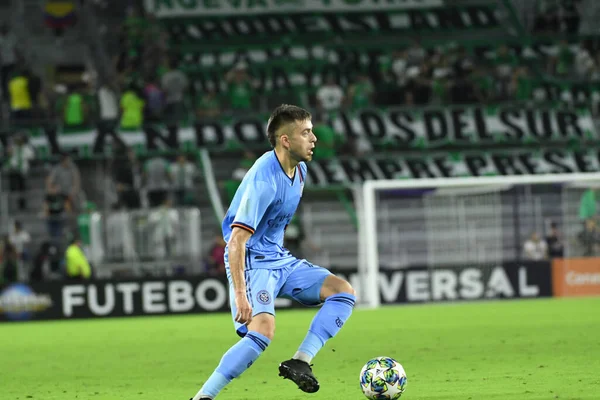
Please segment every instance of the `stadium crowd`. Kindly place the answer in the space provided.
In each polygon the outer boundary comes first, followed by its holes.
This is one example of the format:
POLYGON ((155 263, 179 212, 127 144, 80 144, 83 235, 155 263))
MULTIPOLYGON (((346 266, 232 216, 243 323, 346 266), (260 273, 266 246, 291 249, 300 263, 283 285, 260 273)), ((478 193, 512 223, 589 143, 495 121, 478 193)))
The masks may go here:
MULTIPOLYGON (((336 133, 330 121, 340 111, 351 112, 369 107, 489 104, 508 102, 571 105, 581 102, 580 85, 587 82, 585 101, 596 113, 600 108, 600 37, 555 36, 559 33, 576 34, 580 18, 577 2, 565 2, 557 8, 553 2, 542 2, 533 32, 550 36, 531 36, 522 41, 495 39, 484 45, 474 40, 454 40, 436 44, 414 37, 405 45, 385 46, 377 50, 356 45, 342 36, 332 43, 317 43, 324 51, 319 59, 309 58, 306 64, 338 59, 329 69, 300 85, 295 85, 294 60, 290 59, 281 66, 281 90, 268 90, 265 85, 265 63, 256 62, 251 52, 225 43, 219 51, 208 50, 198 58, 191 46, 199 43, 179 43, 171 28, 136 6, 129 6, 110 47, 114 75, 99 77, 91 68, 76 79, 41 80, 22 58, 16 37, 7 24, 0 28, 0 49, 3 119, 8 132, 2 166, 20 213, 37 212, 46 222, 47 234, 37 248, 31 248, 32 238, 23 222, 14 219, 0 248, 1 279, 18 280, 27 270, 31 279, 50 279, 63 268, 75 279, 90 277, 89 266, 80 270, 69 269, 69 260, 81 260, 90 241, 90 215, 97 207, 86 195, 77 163, 66 153, 47 171, 43 187, 32 188, 28 182, 32 164, 39 163, 27 136, 38 128, 60 134, 94 128, 117 137, 109 164, 112 212, 107 222, 110 252, 127 261, 135 253, 132 233, 128 235, 126 210, 154 209, 161 242, 172 242, 177 222, 172 208, 196 205, 195 183, 202 179, 195 151, 166 155, 140 155, 118 138, 130 131, 152 131, 163 125, 171 133, 196 121, 218 120, 265 112, 283 96, 314 111, 316 135, 320 138, 314 159, 330 159, 340 155, 364 155, 373 150, 369 142, 349 142, 336 133), (31 210, 28 197, 30 189, 43 191, 43 210, 31 210), (228 59, 228 68, 214 67, 214 59, 228 59)), ((526 257, 534 259, 555 257, 563 252, 557 225, 552 225, 547 236, 533 233, 522 249, 526 257)), ((220 183, 224 197, 229 200, 256 156, 255 152, 246 148, 230 178, 220 183)), ((223 274, 223 238, 218 233, 205 256, 207 272, 223 274)), ((597 253, 600 235, 593 218, 587 218, 580 239, 592 255, 597 253)), ((304 236, 298 219, 286 233, 289 246, 299 248, 304 236)), ((267 49, 293 55, 288 37, 263 44, 267 49)), ((172 243, 157 253, 156 258, 168 256, 172 243)), ((97 7, 108 7, 102 1, 97 7)))

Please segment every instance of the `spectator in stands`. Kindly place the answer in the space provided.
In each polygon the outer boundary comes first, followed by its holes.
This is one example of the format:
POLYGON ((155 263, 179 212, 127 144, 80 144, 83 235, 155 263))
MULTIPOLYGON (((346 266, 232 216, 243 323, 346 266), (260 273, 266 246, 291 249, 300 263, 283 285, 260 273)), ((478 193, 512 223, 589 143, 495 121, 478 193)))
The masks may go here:
POLYGON ((551 258, 562 258, 564 254, 564 246, 561 235, 558 229, 556 222, 551 222, 550 227, 550 231, 546 237, 545 240, 548 246, 548 253, 551 258))
POLYGON ((29 249, 28 246, 31 241, 31 237, 28 232, 24 230, 20 221, 15 221, 9 232, 9 242, 13 245, 17 255, 17 279, 20 281, 26 281, 28 274, 29 249))
POLYGON ((408 106, 419 105, 427 105, 430 101, 432 92, 431 85, 431 81, 429 75, 430 71, 428 65, 422 65, 423 68, 417 66, 409 67, 406 74, 407 80, 404 90, 404 101, 408 106))
POLYGON ((47 193, 45 198, 44 205, 43 214, 47 221, 47 225, 48 233, 51 239, 57 241, 62 238, 66 214, 70 211, 70 203, 67 201, 65 196, 61 194, 57 186, 55 185, 50 185, 47 189, 47 193))
POLYGON ((15 70, 17 63, 17 37, 9 30, 8 26, 3 24, 0 28, 0 85, 4 99, 8 99, 8 84, 11 74, 15 70))
POLYGON ((474 71, 475 65, 475 61, 464 46, 460 46, 451 56, 452 69, 454 76, 459 78, 468 76, 474 71))
POLYGON ((18 254, 15 248, 12 244, 7 236, 1 238, 0 243, 0 285, 16 282, 18 277, 18 254))
POLYGON ((575 78, 583 80, 595 80, 591 78, 596 65, 594 59, 586 47, 586 43, 582 42, 573 49, 574 57, 573 70, 575 78))
POLYGON ((477 66, 470 78, 472 86, 473 100, 479 103, 486 104, 496 99, 495 92, 495 84, 493 74, 484 66, 477 66))
POLYGON ((68 247, 65 254, 66 276, 68 280, 78 281, 91 279, 92 275, 91 267, 87 258, 82 248, 82 242, 79 237, 75 236, 68 247))
POLYGON ((211 86, 211 88, 198 97, 196 110, 196 114, 199 119, 210 119, 217 118, 221 113, 221 103, 218 95, 215 88, 211 86))
POLYGON ((9 233, 9 241, 14 247, 17 253, 18 258, 22 263, 28 261, 29 251, 28 247, 31 241, 31 237, 29 233, 25 230, 24 230, 21 221, 15 220, 11 229, 9 233))
POLYGON ((24 210, 26 207, 26 199, 24 195, 27 185, 27 178, 29 171, 31 162, 36 157, 33 149, 27 142, 26 134, 18 134, 15 138, 13 144, 8 147, 8 156, 5 167, 8 173, 9 181, 9 189, 18 193, 19 196, 18 203, 20 210, 24 210))
POLYGON ((62 257, 59 256, 59 252, 57 246, 48 241, 46 241, 41 244, 39 249, 33 259, 30 274, 30 282, 40 282, 54 279, 56 276, 55 272, 59 270, 62 257))
POLYGON ((534 81, 527 66, 523 66, 516 69, 513 75, 511 84, 509 89, 510 95, 512 98, 518 101, 528 101, 533 98, 534 86, 534 81))
POLYGON ((398 86, 403 87, 406 82, 406 73, 409 66, 408 61, 408 51, 405 49, 396 51, 392 54, 391 67, 391 72, 398 86))
POLYGON ((114 155, 111 164, 111 175, 116 188, 118 201, 122 205, 129 209, 138 209, 141 205, 140 197, 136 180, 136 172, 138 168, 137 160, 135 154, 132 150, 127 148, 125 144, 121 142, 117 142, 114 155))
POLYGON ((422 46, 418 39, 413 39, 411 45, 406 52, 406 57, 409 68, 411 66, 421 66, 424 62, 427 56, 427 52, 422 46))
POLYGON ((586 257, 590 257, 598 255, 598 250, 600 246, 600 231, 597 225, 596 219, 593 218, 585 219, 584 228, 578 235, 578 239, 579 243, 582 248, 582 255, 586 257))
POLYGON ((313 160, 326 160, 336 158, 336 149, 339 142, 340 142, 339 137, 331 126, 326 121, 321 114, 315 114, 313 118, 313 131, 319 142, 319 146, 314 148, 313 160))
POLYGON ((453 72, 450 66, 448 58, 446 54, 442 50, 438 50, 433 57, 432 68, 432 91, 431 104, 437 105, 446 104, 450 99, 457 103, 465 103, 469 102, 468 96, 470 92, 465 86, 468 86, 469 82, 465 80, 459 82, 454 94, 456 98, 450 96, 450 90, 453 86, 453 72))
POLYGON ((80 239, 82 244, 82 248, 84 252, 87 256, 91 256, 92 234, 92 215, 96 210, 96 205, 92 202, 86 201, 82 211, 77 216, 77 235, 80 239))
POLYGON ((237 64, 234 68, 227 73, 225 77, 228 87, 229 107, 234 111, 250 111, 252 107, 252 100, 254 96, 254 90, 251 78, 247 71, 247 65, 243 62, 237 64))
POLYGON ((136 84, 130 84, 128 88, 122 96, 120 101, 121 115, 120 128, 127 130, 136 130, 142 127, 145 104, 144 100, 139 94, 135 85, 136 84))
POLYGON ((149 158, 144 164, 143 178, 147 194, 148 203, 151 208, 164 205, 165 200, 168 196, 168 192, 170 185, 169 164, 167 160, 159 156, 149 158))
POLYGON ((600 191, 600 188, 590 188, 584 192, 580 200, 579 215, 579 219, 583 222, 588 220, 597 218, 598 214, 598 203, 600 191))
POLYGON ((170 165, 170 178, 173 185, 175 200, 175 205, 180 207, 184 206, 188 206, 194 203, 194 181, 197 175, 197 167, 191 162, 190 162, 185 154, 179 154, 176 161, 170 165))
POLYGON ((540 238, 537 232, 533 232, 528 240, 524 244, 524 257, 526 260, 537 261, 544 260, 548 258, 548 248, 547 244, 544 239, 540 238))
POLYGON ((133 261, 138 259, 134 244, 133 233, 131 227, 130 215, 121 203, 115 203, 106 221, 106 238, 107 258, 116 261, 133 261))
POLYGON ((373 100, 374 88, 367 74, 361 73, 357 78, 355 83, 351 85, 348 89, 347 98, 351 109, 355 110, 368 107, 372 105, 373 100))
MULTIPOLYGON (((155 77, 151 76, 146 82, 144 88, 144 100, 145 104, 144 113, 144 119, 145 123, 152 122, 159 122, 163 116, 163 112, 165 96, 155 77)), ((169 113, 165 117, 170 118, 169 113)))
POLYGON ((60 162, 54 166, 46 180, 46 187, 48 192, 51 192, 54 187, 57 190, 58 194, 64 197, 66 200, 68 210, 75 210, 78 208, 81 192, 81 178, 79 170, 77 166, 72 160, 68 153, 64 153, 61 157, 60 162))
POLYGON ((402 96, 401 89, 404 85, 406 80, 406 75, 407 64, 406 57, 406 51, 395 51, 390 55, 385 55, 380 59, 379 70, 379 75, 376 84, 376 97, 375 101, 378 106, 386 106, 398 104, 399 100, 402 96))
POLYGON ((76 85, 70 85, 69 92, 67 96, 63 110, 64 123, 66 128, 75 129, 81 129, 85 123, 86 115, 88 111, 82 94, 76 85))
POLYGON ((175 68, 175 62, 171 61, 169 65, 170 69, 162 76, 161 83, 161 87, 165 94, 165 108, 164 112, 167 120, 167 125, 172 129, 176 129, 186 116, 185 102, 184 104, 186 90, 188 89, 189 83, 188 79, 185 73, 175 68))
POLYGON ((102 133, 114 133, 119 119, 119 112, 117 88, 113 85, 109 83, 104 83, 99 88, 97 92, 97 98, 99 115, 98 130, 102 133))
POLYGON ((223 238, 222 232, 219 230, 215 232, 214 242, 211 247, 209 252, 208 257, 206 268, 208 274, 212 276, 225 276, 225 263, 224 258, 226 243, 223 238))
POLYGON ((319 111, 327 113, 329 117, 335 116, 335 112, 339 111, 344 103, 344 92, 340 86, 336 82, 334 76, 328 76, 324 85, 317 90, 316 98, 319 111))
POLYGON ((501 99, 507 99, 509 96, 509 87, 511 78, 514 70, 518 65, 518 59, 514 53, 505 45, 501 45, 497 50, 492 60, 493 65, 495 66, 495 76, 500 93, 501 99))
POLYGON ((37 118, 40 113, 41 104, 42 86, 42 82, 41 78, 34 73, 30 67, 24 66, 24 74, 28 80, 28 85, 29 93, 32 104, 33 111, 34 117, 37 118))
POLYGON ((553 55, 550 59, 550 63, 548 65, 550 75, 551 74, 557 75, 564 78, 568 77, 573 74, 573 69, 575 61, 575 54, 571 47, 567 41, 563 39, 560 42, 553 55))
POLYGON ((177 234, 179 226, 179 216, 177 210, 173 209, 170 198, 166 197, 161 206, 150 213, 148 220, 152 227, 152 234, 150 243, 153 255, 157 259, 162 259, 176 255, 177 241, 177 234))
POLYGON ((29 80, 25 72, 23 67, 17 67, 15 72, 9 81, 8 88, 10 99, 11 118, 13 122, 18 125, 26 125, 31 122, 32 114, 32 101, 29 86, 29 80))

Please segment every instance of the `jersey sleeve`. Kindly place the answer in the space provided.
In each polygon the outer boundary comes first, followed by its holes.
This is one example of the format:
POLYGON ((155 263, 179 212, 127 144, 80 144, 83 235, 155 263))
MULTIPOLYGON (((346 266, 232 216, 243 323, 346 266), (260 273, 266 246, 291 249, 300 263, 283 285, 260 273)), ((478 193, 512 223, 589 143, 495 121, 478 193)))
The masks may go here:
POLYGON ((238 209, 233 222, 230 228, 238 227, 246 230, 254 234, 255 230, 265 214, 268 208, 275 198, 276 191, 272 184, 264 181, 256 181, 247 186, 244 192, 238 209))

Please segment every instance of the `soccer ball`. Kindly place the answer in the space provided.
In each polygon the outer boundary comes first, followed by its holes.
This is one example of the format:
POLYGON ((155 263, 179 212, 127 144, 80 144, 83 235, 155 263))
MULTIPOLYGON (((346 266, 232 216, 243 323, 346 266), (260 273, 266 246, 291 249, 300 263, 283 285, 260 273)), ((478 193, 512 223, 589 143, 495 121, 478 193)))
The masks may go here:
POLYGON ((363 392, 367 398, 371 400, 386 399, 399 399, 406 389, 407 381, 407 377, 402 365, 395 360, 389 357, 377 357, 367 362, 360 372, 360 385, 363 392))

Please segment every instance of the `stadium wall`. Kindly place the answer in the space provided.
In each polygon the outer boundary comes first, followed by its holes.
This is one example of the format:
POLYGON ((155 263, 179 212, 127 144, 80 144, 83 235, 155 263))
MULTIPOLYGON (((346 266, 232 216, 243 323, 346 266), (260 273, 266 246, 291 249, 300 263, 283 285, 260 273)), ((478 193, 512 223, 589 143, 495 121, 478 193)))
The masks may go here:
MULTIPOLYGON (((17 321, 51 320, 184 314, 198 314, 216 312, 228 312, 228 287, 225 278, 203 277, 174 277, 159 279, 135 279, 80 282, 60 282, 28 284, 21 283, 9 285, 0 290, 0 322, 17 321)), ((528 262, 507 262, 500 265, 463 265, 433 269, 423 266, 416 266, 400 270, 382 270, 380 274, 381 304, 396 304, 455 301, 471 301, 489 299, 523 299, 555 296, 562 297, 600 295, 600 257, 528 262)), ((337 274, 348 279, 355 287, 359 287, 360 281, 357 273, 344 270, 337 274)), ((299 305, 285 299, 277 299, 276 307, 280 309, 291 308, 299 305)))

